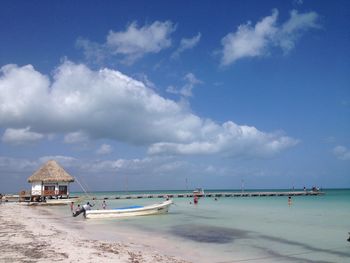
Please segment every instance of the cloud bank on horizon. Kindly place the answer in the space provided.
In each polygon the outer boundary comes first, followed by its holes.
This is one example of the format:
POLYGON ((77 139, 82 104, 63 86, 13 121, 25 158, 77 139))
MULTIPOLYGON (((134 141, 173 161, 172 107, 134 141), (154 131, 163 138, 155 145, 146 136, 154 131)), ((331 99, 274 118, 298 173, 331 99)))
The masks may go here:
MULTIPOLYGON (((70 61, 66 61, 57 67, 51 81, 49 77, 37 71, 30 65, 20 67, 16 65, 6 65, 1 68, 0 87, 0 122, 5 131, 1 140, 6 143, 20 143, 28 141, 32 142, 53 134, 65 134, 65 143, 77 143, 90 139, 109 139, 137 145, 144 145, 148 147, 148 154, 167 154, 190 155, 223 154, 231 156, 269 157, 297 144, 298 140, 278 133, 269 133, 263 132, 252 126, 240 125, 230 121, 219 124, 212 120, 199 117, 181 104, 161 96, 142 82, 136 80, 118 71, 105 68, 97 71, 92 70, 83 64, 76 64, 70 61)), ((107 146, 98 153, 106 153, 110 151, 107 146)))

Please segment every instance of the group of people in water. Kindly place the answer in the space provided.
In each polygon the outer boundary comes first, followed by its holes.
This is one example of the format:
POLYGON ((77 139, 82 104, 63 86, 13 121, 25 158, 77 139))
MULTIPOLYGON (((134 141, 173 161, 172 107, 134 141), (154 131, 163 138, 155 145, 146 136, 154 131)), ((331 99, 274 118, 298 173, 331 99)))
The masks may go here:
MULTIPOLYGON (((193 204, 197 205, 199 202, 199 198, 200 200, 201 195, 194 195, 193 198, 193 204)), ((215 196, 214 201, 218 201, 218 198, 216 197, 215 196)), ((192 204, 192 201, 189 203, 192 204)))

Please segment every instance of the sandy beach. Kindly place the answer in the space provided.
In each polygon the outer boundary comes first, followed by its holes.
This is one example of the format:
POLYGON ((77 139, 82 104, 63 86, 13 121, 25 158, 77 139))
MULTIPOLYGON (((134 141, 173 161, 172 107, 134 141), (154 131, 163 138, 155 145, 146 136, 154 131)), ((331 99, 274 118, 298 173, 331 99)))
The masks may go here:
POLYGON ((121 262, 144 263, 153 262, 186 263, 187 261, 160 253, 156 248, 146 246, 135 243, 119 242, 111 242, 96 240, 89 238, 77 230, 65 226, 59 223, 53 214, 49 213, 47 209, 40 207, 30 207, 16 203, 2 203, 0 206, 0 262, 121 262))

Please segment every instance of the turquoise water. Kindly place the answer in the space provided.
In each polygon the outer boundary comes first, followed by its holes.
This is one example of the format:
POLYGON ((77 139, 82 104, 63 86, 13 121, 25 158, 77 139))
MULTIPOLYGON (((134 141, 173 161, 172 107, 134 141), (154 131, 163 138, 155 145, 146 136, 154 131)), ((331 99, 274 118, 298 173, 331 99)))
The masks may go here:
MULTIPOLYGON (((194 205, 191 198, 175 198, 168 214, 157 216, 139 217, 119 219, 93 220, 85 220, 81 218, 68 218, 72 226, 81 228, 93 237, 104 240, 123 240, 157 247, 164 252, 175 255, 179 255, 193 261, 210 262, 333 262, 350 262, 350 242, 346 241, 350 227, 350 189, 341 190, 323 190, 326 194, 322 196, 308 196, 292 197, 292 204, 288 205, 287 197, 223 197, 216 200, 212 198, 201 198, 198 205, 194 205)), ((146 205, 162 201, 162 199, 153 199, 121 200, 106 200, 109 208, 133 205, 146 205)), ((69 213, 69 207, 52 207, 60 215, 69 213)), ((93 196, 114 196, 117 192, 95 192, 93 196)), ((101 207, 101 201, 95 201, 97 209, 101 207)))

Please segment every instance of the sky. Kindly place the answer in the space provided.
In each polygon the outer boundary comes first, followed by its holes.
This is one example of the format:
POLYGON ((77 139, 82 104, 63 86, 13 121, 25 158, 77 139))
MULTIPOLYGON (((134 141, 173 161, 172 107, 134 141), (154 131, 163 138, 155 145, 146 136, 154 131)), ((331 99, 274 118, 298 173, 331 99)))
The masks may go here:
MULTIPOLYGON (((89 191, 114 191, 203 188, 208 189, 287 189, 317 186, 325 188, 350 188, 350 1, 273 0, 221 1, 27 1, 0 1, 0 192, 17 192, 30 187, 26 179, 48 160, 55 159, 89 191)), ((80 191, 79 185, 74 183, 71 190, 80 191)))

